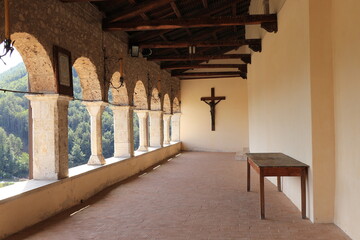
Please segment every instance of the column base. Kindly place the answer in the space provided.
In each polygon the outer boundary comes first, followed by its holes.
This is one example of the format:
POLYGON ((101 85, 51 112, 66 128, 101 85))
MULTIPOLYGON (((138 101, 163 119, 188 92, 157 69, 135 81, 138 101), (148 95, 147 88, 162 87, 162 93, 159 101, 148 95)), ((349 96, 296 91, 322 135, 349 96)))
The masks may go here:
POLYGON ((104 165, 106 163, 104 158, 101 154, 100 156, 98 155, 91 155, 87 164, 90 165, 104 165))
POLYGON ((144 146, 138 146, 140 147, 136 150, 139 151, 144 151, 144 152, 148 151, 148 147, 144 146))

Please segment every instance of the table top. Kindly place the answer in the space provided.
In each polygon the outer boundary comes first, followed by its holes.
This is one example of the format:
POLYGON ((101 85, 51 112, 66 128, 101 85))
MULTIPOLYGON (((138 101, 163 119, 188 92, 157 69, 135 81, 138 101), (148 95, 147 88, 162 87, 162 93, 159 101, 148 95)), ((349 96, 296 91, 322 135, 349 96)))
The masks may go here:
POLYGON ((305 168, 309 167, 309 166, 282 153, 246 153, 247 157, 251 159, 257 166, 262 167, 305 167, 305 168))

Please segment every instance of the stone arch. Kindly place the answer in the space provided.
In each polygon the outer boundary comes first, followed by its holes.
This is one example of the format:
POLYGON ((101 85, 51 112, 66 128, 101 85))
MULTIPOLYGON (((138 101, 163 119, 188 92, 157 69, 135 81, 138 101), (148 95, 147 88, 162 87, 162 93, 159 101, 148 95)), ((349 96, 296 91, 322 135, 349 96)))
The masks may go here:
POLYGON ((180 105, 179 101, 177 97, 175 97, 173 101, 173 106, 172 104, 173 108, 173 113, 179 113, 180 111, 180 105))
POLYGON ((171 112, 171 104, 170 99, 168 94, 165 94, 164 98, 163 109, 164 113, 166 113, 170 114, 171 112))
POLYGON ((134 101, 135 109, 144 110, 148 110, 148 103, 146 90, 144 85, 141 81, 137 81, 135 86, 134 93, 134 101))
POLYGON ((23 60, 27 70, 29 78, 30 86, 30 91, 37 92, 45 92, 52 93, 57 92, 57 85, 54 71, 52 63, 48 53, 40 42, 33 36, 27 33, 23 32, 18 32, 11 35, 11 39, 15 41, 14 45, 20 54, 23 60))
MULTIPOLYGON (((126 106, 129 105, 129 99, 126 83, 123 84, 125 85, 121 87, 116 89, 117 88, 113 88, 110 84, 110 87, 113 99, 113 104, 126 106)), ((115 72, 112 77, 111 80, 112 84, 116 87, 119 87, 120 72, 115 72)))
POLYGON ((80 83, 82 90, 83 99, 88 100, 102 100, 102 91, 101 86, 96 69, 95 65, 93 64, 89 58, 84 57, 81 57, 77 58, 73 65, 73 66, 78 74, 80 79, 80 83))
POLYGON ((157 88, 154 88, 152 92, 150 104, 151 104, 150 107, 151 105, 151 110, 161 110, 161 101, 159 91, 158 92, 157 88))

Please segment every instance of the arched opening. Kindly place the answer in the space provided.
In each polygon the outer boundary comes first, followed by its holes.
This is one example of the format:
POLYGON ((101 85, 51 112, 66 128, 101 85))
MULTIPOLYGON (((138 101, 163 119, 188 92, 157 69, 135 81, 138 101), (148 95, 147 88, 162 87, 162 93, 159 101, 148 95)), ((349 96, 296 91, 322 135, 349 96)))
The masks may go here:
POLYGON ((100 82, 97 73, 95 65, 91 62, 91 60, 85 57, 81 57, 77 59, 76 58, 75 64, 74 62, 73 66, 76 70, 80 79, 81 88, 83 89, 82 96, 84 100, 102 100, 102 91, 100 82))
POLYGON ((169 114, 171 114, 171 105, 170 98, 168 94, 165 94, 164 96, 163 109, 164 113, 169 114))
POLYGON ((74 66, 72 69, 73 77, 73 85, 74 101, 69 102, 68 115, 68 148, 69 168, 85 164, 86 164, 89 158, 91 153, 90 130, 90 117, 85 107, 82 103, 81 99, 83 98, 82 90, 80 82, 81 81, 77 71, 74 66))
POLYGON ((181 109, 180 111, 180 105, 179 101, 177 97, 175 97, 173 101, 173 113, 180 113, 181 109))
MULTIPOLYGON (((134 98, 134 105, 136 110, 148 110, 148 106, 147 95, 146 90, 144 85, 141 81, 137 81, 136 85, 135 86, 133 100, 134 98)), ((135 111, 133 116, 134 136, 134 149, 138 149, 140 145, 140 134, 139 132, 140 128, 138 115, 135 111)))
POLYGON ((164 97, 163 107, 164 117, 164 144, 170 144, 171 134, 171 105, 170 98, 168 94, 165 94, 164 97))
POLYGON ((159 92, 155 87, 152 92, 151 99, 151 110, 155 110, 160 111, 161 109, 161 101, 159 92))
POLYGON ((112 99, 111 101, 112 103, 117 105, 128 106, 129 104, 129 100, 128 93, 126 85, 126 83, 122 86, 121 87, 117 86, 115 82, 120 78, 120 74, 119 72, 115 72, 113 75, 111 80, 115 88, 111 86, 110 85, 109 92, 109 96, 112 95, 112 99))
POLYGON ((15 46, 21 55, 27 69, 29 75, 30 87, 31 92, 55 92, 57 91, 55 75, 53 70, 52 63, 48 53, 38 40, 33 36, 27 33, 19 32, 11 35, 11 39, 15 41, 15 46))
MULTIPOLYGON (((104 158, 109 158, 114 156, 114 119, 113 112, 110 107, 110 105, 106 106, 102 115, 102 134, 103 154, 104 158)), ((115 90, 110 86, 108 92, 108 102, 110 103, 114 103, 114 98, 118 96, 117 95, 113 90, 115 90)))
MULTIPOLYGON (((19 180, 26 179, 29 177, 29 139, 28 135, 29 127, 29 104, 23 93, 5 92, 0 90, 0 187, 8 186, 19 180)), ((28 72, 22 57, 15 46, 15 49, 11 56, 9 54, 3 57, 0 63, 0 89, 6 89, 16 91, 24 92, 28 91, 28 72)), ((4 48, 3 44, 0 44, 0 50, 4 48)))

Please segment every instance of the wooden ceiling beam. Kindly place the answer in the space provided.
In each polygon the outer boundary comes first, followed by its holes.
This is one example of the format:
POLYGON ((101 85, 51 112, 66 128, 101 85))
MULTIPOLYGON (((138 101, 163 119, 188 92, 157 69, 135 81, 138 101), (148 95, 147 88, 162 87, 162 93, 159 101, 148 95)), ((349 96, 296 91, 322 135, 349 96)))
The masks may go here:
POLYGON ((186 55, 180 56, 182 55, 174 56, 150 56, 146 59, 149 61, 206 61, 216 59, 240 59, 246 63, 251 63, 251 54, 226 54, 222 55, 186 55))
POLYGON ((119 21, 123 21, 123 20, 131 18, 159 7, 168 4, 175 0, 159 0, 155 1, 151 0, 148 0, 144 2, 130 8, 121 11, 115 15, 109 18, 106 22, 109 23, 113 23, 119 21))
POLYGON ((161 69, 173 70, 180 69, 202 69, 225 68, 234 68, 238 69, 242 72, 247 72, 247 65, 245 64, 161 64, 161 69))
MULTIPOLYGON (((259 14, 257 15, 228 16, 218 17, 213 17, 191 18, 167 19, 153 20, 137 22, 120 22, 105 24, 103 29, 113 31, 119 30, 126 31, 135 31, 158 30, 170 29, 189 28, 212 27, 232 26, 251 25, 266 23, 277 23, 277 14, 259 14)), ((160 0, 163 1, 170 1, 168 0, 160 0)))
POLYGON ((171 76, 175 77, 184 78, 189 78, 200 77, 204 78, 211 77, 219 77, 219 78, 228 76, 229 77, 241 77, 245 79, 247 78, 247 73, 239 71, 233 72, 199 72, 183 73, 179 73, 172 71, 171 76))
POLYGON ((235 46, 252 45, 261 46, 261 39, 247 39, 243 40, 229 40, 207 41, 187 41, 159 42, 148 42, 138 43, 139 47, 144 48, 188 48, 189 46, 204 47, 235 46))
POLYGON ((247 79, 243 77, 245 77, 245 75, 243 76, 237 75, 231 76, 231 75, 229 76, 215 76, 199 77, 181 77, 178 79, 183 80, 194 80, 209 79, 227 78, 231 78, 240 77, 245 79, 247 79))
POLYGON ((208 1, 206 0, 202 0, 202 1, 204 8, 206 8, 207 10, 208 6, 208 1))
POLYGON ((67 2, 97 2, 112 1, 110 0, 61 0, 61 1, 66 3, 67 2))
MULTIPOLYGON (((229 0, 225 1, 220 2, 222 3, 217 2, 209 6, 209 9, 202 9, 198 11, 195 11, 193 14, 200 17, 208 17, 221 11, 225 10, 225 9, 230 7, 234 4, 234 0, 229 0)), ((138 41, 142 41, 143 37, 144 38, 150 39, 158 36, 157 32, 149 33, 139 32, 129 37, 132 39, 138 41)), ((160 31, 163 33, 166 33, 172 31, 173 31, 173 29, 160 31)), ((238 1, 240 0, 236 0, 238 1)))

